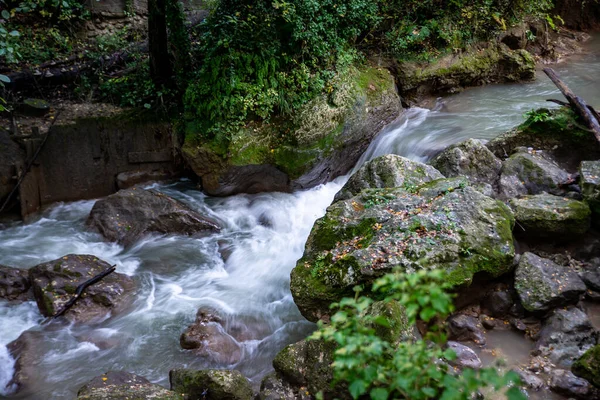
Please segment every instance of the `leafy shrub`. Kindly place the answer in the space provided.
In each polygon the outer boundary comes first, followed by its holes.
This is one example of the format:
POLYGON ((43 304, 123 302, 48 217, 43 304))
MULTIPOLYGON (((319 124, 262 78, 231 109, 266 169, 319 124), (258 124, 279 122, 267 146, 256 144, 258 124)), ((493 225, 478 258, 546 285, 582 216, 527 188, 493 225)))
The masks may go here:
POLYGON ((377 280, 372 287, 373 296, 384 298, 386 302, 397 301, 404 307, 409 326, 414 326, 418 318, 427 325, 427 331, 422 339, 415 339, 392 343, 376 333, 375 326, 390 327, 390 322, 384 317, 364 314, 374 301, 369 297, 359 296, 360 288, 356 288, 357 296, 353 298, 345 298, 331 307, 338 310, 328 326, 320 320, 319 329, 310 337, 337 344, 333 365, 335 380, 348 382, 349 392, 355 399, 367 396, 374 400, 384 400, 389 398, 459 400, 469 400, 484 387, 492 387, 496 392, 508 387, 506 394, 510 400, 526 398, 518 388, 519 377, 513 371, 501 376, 495 368, 485 368, 478 370, 464 369, 458 374, 444 360, 453 360, 457 355, 451 350, 442 348, 446 340, 440 321, 453 310, 452 297, 448 292, 450 285, 445 281, 443 272, 422 270, 411 274, 390 273, 377 280))

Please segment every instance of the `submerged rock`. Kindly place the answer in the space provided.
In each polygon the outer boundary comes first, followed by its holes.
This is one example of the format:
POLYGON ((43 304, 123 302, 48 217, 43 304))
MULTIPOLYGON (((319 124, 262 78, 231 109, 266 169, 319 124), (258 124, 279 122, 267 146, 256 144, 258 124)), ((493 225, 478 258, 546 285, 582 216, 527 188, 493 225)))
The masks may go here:
POLYGON ((550 359, 551 362, 562 368, 570 368, 574 361, 580 357, 588 350, 596 344, 598 334, 592 325, 587 314, 577 307, 570 307, 565 309, 561 308, 554 310, 553 314, 548 318, 544 322, 536 343, 536 352, 550 359))
POLYGON ((577 303, 586 290, 586 286, 575 271, 570 270, 570 268, 557 265, 553 261, 539 257, 532 253, 525 253, 521 257, 515 273, 515 288, 525 309, 531 312, 546 312, 554 308, 577 303))
POLYGON ((25 331, 15 340, 7 345, 10 354, 15 361, 14 369, 15 371, 12 379, 7 386, 16 385, 18 393, 24 394, 28 394, 30 384, 42 379, 39 375, 37 366, 40 361, 40 351, 41 345, 44 339, 42 332, 36 331, 25 331))
POLYGON ((589 205, 591 210, 597 217, 600 216, 600 161, 582 161, 580 168, 581 183, 582 195, 589 205))
POLYGON ((502 165, 501 161, 478 139, 468 139, 468 140, 452 145, 434 158, 429 163, 447 177, 463 176, 467 177, 472 184, 495 184, 501 169, 502 165))
POLYGON ((176 369, 170 371, 169 375, 170 385, 172 390, 178 393, 183 393, 187 398, 209 400, 253 400, 253 391, 249 381, 238 371, 234 370, 202 370, 176 369))
POLYGON ((445 177, 437 170, 429 165, 407 159, 407 158, 391 154, 376 158, 368 162, 355 173, 350 178, 339 193, 335 196, 335 201, 348 199, 360 193, 362 189, 371 188, 389 188, 402 187, 406 189, 415 188, 424 183, 445 177))
POLYGON ((183 332, 180 338, 180 344, 182 348, 195 351, 193 353, 212 360, 220 364, 229 365, 239 362, 242 356, 242 349, 239 343, 225 331, 221 318, 205 310, 201 309, 197 312, 196 321, 183 332))
POLYGON ((141 237, 149 233, 190 235, 199 234, 208 234, 219 231, 220 227, 216 222, 192 210, 182 203, 163 194, 155 191, 138 189, 132 189, 122 190, 95 203, 87 220, 87 224, 98 230, 107 239, 128 246, 141 237))
POLYGON ((575 375, 585 379, 600 389, 600 345, 596 345, 587 351, 572 365, 571 370, 575 375))
POLYGON ((464 178, 434 180, 411 190, 402 188, 388 189, 366 189, 351 199, 340 201, 329 207, 325 216, 316 222, 309 237, 303 257, 291 273, 291 291, 302 314, 312 322, 329 315, 329 304, 351 294, 354 286, 362 283, 366 289, 375 278, 397 267, 408 272, 423 268, 445 270, 448 274, 447 280, 454 285, 469 284, 475 273, 483 271, 493 276, 498 276, 512 269, 514 254, 512 228, 514 221, 510 209, 500 202, 487 197, 470 187, 464 178))
POLYGON ((24 301, 28 300, 30 296, 29 290, 31 286, 29 279, 27 270, 24 270, 0 265, 0 299, 24 301))
POLYGON ((570 240, 581 236, 589 230, 591 224, 589 207, 585 203, 544 193, 533 196, 528 196, 518 199, 512 199, 509 203, 514 212, 518 225, 516 232, 529 239, 550 238, 560 240, 570 240))
POLYGON ((144 378, 127 372, 119 371, 110 371, 100 376, 96 377, 80 388, 77 394, 77 400, 120 400, 124 399, 133 400, 144 400, 148 399, 165 400, 183 400, 184 396, 180 394, 166 389, 158 385, 153 384, 144 378))
POLYGON ((564 191, 560 188, 560 184, 564 183, 569 179, 570 175, 555 164, 538 154, 521 151, 509 157, 503 164, 499 184, 499 197, 507 199, 529 194, 538 194, 545 192, 557 195, 563 194, 564 191))
MULTIPOLYGON (((29 275, 38 307, 43 316, 53 316, 75 295, 77 287, 81 284, 111 267, 109 264, 91 255, 76 255, 70 254, 58 259, 37 265, 29 270, 29 275)), ((133 301, 135 284, 132 278, 121 273, 113 272, 98 282, 88 287, 78 301, 62 316, 70 321, 79 323, 96 322, 123 311, 133 301)))

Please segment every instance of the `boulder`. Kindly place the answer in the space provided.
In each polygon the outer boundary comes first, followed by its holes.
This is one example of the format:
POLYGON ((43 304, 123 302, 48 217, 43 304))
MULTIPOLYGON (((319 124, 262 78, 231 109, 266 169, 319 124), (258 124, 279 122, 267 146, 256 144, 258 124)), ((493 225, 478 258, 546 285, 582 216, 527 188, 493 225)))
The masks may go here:
POLYGON ((468 139, 468 140, 452 145, 432 159, 429 163, 447 177, 466 176, 472 184, 487 184, 494 185, 497 180, 500 170, 502 166, 502 162, 478 139, 468 139))
POLYGON ((509 208, 469 187, 465 178, 452 178, 433 181, 414 188, 366 189, 353 198, 337 202, 328 208, 326 215, 315 223, 308 240, 303 258, 298 262, 291 275, 291 290, 297 305, 307 319, 314 321, 329 316, 329 305, 345 296, 353 296, 353 287, 360 284, 368 289, 373 280, 397 267, 408 272, 424 268, 445 270, 448 274, 447 280, 454 285, 469 284, 475 273, 484 271, 495 277, 512 270, 514 254, 512 233, 513 217, 509 208))
POLYGON ((448 348, 454 351, 457 357, 453 360, 448 363, 453 366, 461 368, 465 368, 478 369, 482 367, 482 363, 480 359, 474 351, 469 347, 454 341, 450 341, 446 344, 448 348))
POLYGON ((600 161, 582 161, 580 168, 580 184, 583 196, 592 211, 596 216, 600 216, 600 161))
POLYGON ((8 350, 10 354, 15 361, 13 377, 8 386, 15 385, 18 392, 22 395, 29 394, 30 389, 29 384, 38 381, 43 378, 39 374, 37 367, 40 361, 40 351, 41 345, 44 340, 43 333, 38 331, 24 331, 18 338, 7 345, 8 350))
POLYGON ((335 197, 335 201, 346 200, 360 193, 362 189, 371 188, 389 188, 402 187, 406 189, 414 188, 424 183, 445 177, 437 170, 429 165, 407 159, 407 158, 391 154, 376 158, 368 162, 352 175, 348 181, 335 197))
POLYGON ((294 387, 279 377, 278 377, 276 373, 273 373, 268 375, 262 380, 260 390, 256 398, 258 400, 310 400, 313 398, 303 390, 294 387))
POLYGON ((577 303, 586 290, 586 286, 576 272, 567 267, 560 266, 549 260, 528 252, 522 255, 515 272, 515 288, 526 311, 544 313, 554 308, 577 303))
POLYGON ((414 328, 408 324, 406 313, 404 309, 399 302, 393 300, 388 302, 382 301, 378 301, 371 304, 365 313, 373 317, 378 318, 384 317, 388 325, 384 326, 379 324, 373 324, 372 328, 375 330, 375 334, 383 340, 393 344, 408 340, 414 337, 414 328))
POLYGON ((472 341, 477 344, 481 345, 485 345, 486 339, 482 329, 482 326, 478 318, 460 313, 449 316, 447 321, 448 339, 458 341, 472 341))
POLYGON ((31 286, 29 279, 27 270, 19 269, 0 265, 0 299, 25 301, 30 298, 29 290, 31 286))
POLYGON ((125 245, 129 245, 144 235, 152 233, 167 234, 196 235, 194 234, 206 235, 221 230, 216 222, 197 213, 182 203, 163 194, 152 190, 134 189, 122 190, 95 203, 87 220, 87 224, 96 229, 107 239, 125 245))
POLYGON ((80 388, 77 394, 77 400, 120 400, 124 399, 133 400, 144 400, 148 399, 165 400, 183 400, 184 396, 180 394, 166 389, 158 385, 153 384, 144 378, 127 372, 119 371, 110 371, 102 375, 94 378, 89 382, 80 388))
MULTIPOLYGON (((91 255, 78 255, 70 254, 58 259, 37 265, 29 270, 29 276, 33 290, 34 296, 40 311, 44 316, 53 316, 75 295, 77 287, 81 284, 111 267, 109 264, 91 255)), ((112 315, 118 314, 133 302, 134 298, 135 285, 132 278, 121 273, 113 272, 98 282, 88 287, 74 305, 64 313, 63 317, 72 322, 83 323, 98 322, 112 315)))
POLYGON ((600 143, 595 139, 594 135, 585 129, 578 121, 577 115, 568 107, 562 107, 554 110, 540 109, 535 112, 546 117, 538 118, 534 114, 518 127, 489 141, 486 145, 496 156, 503 159, 514 153, 517 148, 522 147, 541 150, 550 157, 562 168, 569 172, 577 171, 582 160, 595 160, 600 159, 600 143))
POLYGON ((175 392, 185 394, 186 398, 210 400, 252 400, 254 397, 252 388, 249 381, 238 371, 234 370, 204 370, 177 369, 169 371, 169 377, 171 388, 175 392))
POLYGON ((556 309, 550 317, 545 320, 541 329, 535 346, 536 352, 546 357, 552 362, 558 366, 564 368, 570 368, 574 361, 579 358, 588 350, 596 344, 598 334, 592 325, 586 313, 576 307, 556 309))
POLYGON ((589 207, 585 203, 575 200, 544 194, 529 196, 518 199, 512 199, 509 203, 514 212, 518 226, 515 233, 532 240, 544 239, 569 240, 579 237, 586 233, 590 227, 591 221, 590 217, 591 213, 589 207))
POLYGON ((585 379, 595 386, 600 388, 600 345, 595 345, 595 346, 586 351, 581 357, 574 362, 571 368, 572 372, 577 376, 585 379))
POLYGON ((334 85, 337 89, 330 94, 318 96, 299 109, 292 118, 275 118, 267 122, 249 124, 232 134, 230 139, 226 142, 217 137, 208 140, 201 138, 204 132, 188 131, 182 150, 182 155, 194 173, 201 178, 204 192, 216 196, 225 196, 241 193, 269 192, 308 188, 324 183, 349 172, 381 129, 400 115, 402 108, 393 77, 385 68, 366 67, 359 70, 352 69, 346 74, 340 75, 334 85))
POLYGON ((564 396, 584 400, 597 400, 600 398, 597 390, 587 381, 574 375, 571 371, 560 369, 552 371, 550 375, 549 384, 550 389, 555 392, 564 396))
POLYGON ((484 297, 481 302, 481 307, 482 311, 491 316, 496 318, 500 318, 505 316, 510 313, 510 311, 514 303, 512 292, 509 290, 493 290, 484 297))
POLYGON ((553 162, 549 160, 537 153, 530 153, 526 151, 519 151, 511 156, 503 163, 500 177, 498 190, 500 198, 508 199, 529 194, 539 194, 543 192, 559 195, 565 193, 559 186, 568 180, 570 175, 553 162))
POLYGON ((243 353, 240 344, 231 336, 226 332, 220 317, 206 310, 200 309, 197 314, 196 321, 183 332, 180 338, 180 343, 182 348, 194 351, 194 353, 212 360, 222 365, 231 365, 240 361, 243 353))

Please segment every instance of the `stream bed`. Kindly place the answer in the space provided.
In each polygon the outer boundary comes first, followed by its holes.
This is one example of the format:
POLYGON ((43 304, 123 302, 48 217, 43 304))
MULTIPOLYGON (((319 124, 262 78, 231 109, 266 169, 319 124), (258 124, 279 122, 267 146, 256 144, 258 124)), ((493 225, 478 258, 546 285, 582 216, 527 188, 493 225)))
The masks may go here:
MULTIPOLYGON (((286 345, 306 337, 316 326, 302 317, 294 304, 289 288, 289 273, 302 255, 305 242, 316 219, 322 216, 348 177, 340 177, 334 181, 309 190, 289 194, 273 193, 216 198, 205 196, 188 181, 150 186, 180 200, 196 210, 219 221, 224 227, 221 233, 204 238, 173 236, 150 236, 127 248, 104 241, 101 235, 86 230, 85 221, 95 201, 83 201, 52 206, 32 222, 0 226, 0 264, 26 268, 73 253, 94 255, 118 267, 116 271, 134 276, 137 283, 136 301, 127 312, 96 325, 69 326, 58 323, 45 324, 33 301, 15 305, 0 300, 0 394, 12 399, 72 399, 85 382, 109 370, 126 370, 168 387, 168 371, 174 368, 236 368, 258 385, 261 378, 271 370, 272 359, 286 345), (225 318, 227 331, 244 332, 242 361, 234 365, 214 364, 180 348, 179 336, 194 321, 196 312, 201 306, 215 309, 225 318), (28 391, 13 394, 7 385, 13 373, 14 363, 5 346, 28 329, 42 332, 35 378, 28 391)), ((451 144, 469 138, 490 139, 522 122, 524 113, 538 107, 557 107, 545 99, 563 97, 541 71, 535 83, 477 87, 441 100, 437 112, 413 107, 383 130, 361 159, 357 166, 377 156, 392 153, 422 161, 451 144)), ((574 57, 554 68, 572 89, 591 104, 600 107, 600 36, 589 45, 590 54, 574 57)))

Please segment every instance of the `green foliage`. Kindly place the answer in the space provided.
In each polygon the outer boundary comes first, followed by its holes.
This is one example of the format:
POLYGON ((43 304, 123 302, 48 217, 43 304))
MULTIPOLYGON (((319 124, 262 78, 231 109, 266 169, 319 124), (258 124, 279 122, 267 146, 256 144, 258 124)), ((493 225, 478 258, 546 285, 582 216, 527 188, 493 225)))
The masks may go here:
POLYGON ((59 22, 72 21, 78 19, 84 19, 89 17, 89 13, 85 7, 83 0, 26 0, 20 2, 14 10, 17 12, 26 13, 30 13, 38 15, 54 23, 59 22))
POLYGON ((446 339, 439 321, 453 311, 452 297, 448 292, 450 287, 442 271, 420 271, 409 274, 396 272, 385 275, 374 283, 371 296, 383 297, 387 302, 396 300, 404 307, 409 324, 413 326, 419 318, 429 327, 422 339, 413 339, 394 344, 377 335, 374 326, 390 326, 386 317, 369 315, 366 311, 373 302, 371 298, 359 295, 361 288, 355 288, 356 298, 345 298, 331 307, 338 312, 331 318, 330 325, 319 322, 319 330, 312 335, 311 339, 320 339, 337 344, 333 366, 336 381, 347 381, 351 396, 356 399, 364 397, 378 400, 403 398, 417 400, 423 399, 462 400, 472 399, 483 388, 490 387, 497 391, 506 390, 506 396, 512 400, 526 398, 518 388, 518 376, 511 372, 501 376, 494 367, 475 370, 466 368, 458 373, 445 362, 455 359, 456 355, 452 350, 443 348, 446 339))
POLYGON ((537 110, 533 109, 525 113, 524 117, 525 117, 527 121, 532 122, 543 122, 547 121, 550 117, 548 110, 544 109, 537 110))

